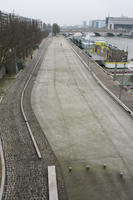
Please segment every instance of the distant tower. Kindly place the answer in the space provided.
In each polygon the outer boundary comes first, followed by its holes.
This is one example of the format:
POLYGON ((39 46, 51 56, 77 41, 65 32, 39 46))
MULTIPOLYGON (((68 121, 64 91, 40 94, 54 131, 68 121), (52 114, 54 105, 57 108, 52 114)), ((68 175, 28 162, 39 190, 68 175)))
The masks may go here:
POLYGON ((87 22, 85 21, 83 21, 83 27, 85 28, 87 26, 87 22))

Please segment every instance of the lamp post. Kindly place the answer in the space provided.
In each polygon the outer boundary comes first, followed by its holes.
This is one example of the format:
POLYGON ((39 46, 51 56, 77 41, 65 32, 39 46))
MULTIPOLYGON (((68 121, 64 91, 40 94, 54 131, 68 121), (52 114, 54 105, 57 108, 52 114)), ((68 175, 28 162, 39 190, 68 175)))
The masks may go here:
POLYGON ((117 63, 115 63, 115 68, 113 80, 115 81, 116 79, 117 65, 117 63))
POLYGON ((123 86, 124 82, 124 78, 126 66, 126 63, 128 58, 128 54, 124 55, 122 58, 122 62, 124 62, 124 66, 122 78, 121 77, 120 90, 119 99, 121 99, 123 86))
MULTIPOLYGON (((122 76, 120 86, 120 90, 119 99, 121 99, 123 86, 124 82, 124 78, 126 66, 126 63, 124 63, 123 75, 122 76)), ((123 61, 126 61, 124 59, 123 57, 123 61)))

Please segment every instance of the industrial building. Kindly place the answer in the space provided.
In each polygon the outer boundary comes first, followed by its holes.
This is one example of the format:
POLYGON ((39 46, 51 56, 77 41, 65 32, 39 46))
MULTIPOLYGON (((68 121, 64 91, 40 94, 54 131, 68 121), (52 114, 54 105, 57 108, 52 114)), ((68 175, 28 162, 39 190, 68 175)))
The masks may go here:
POLYGON ((85 28, 87 27, 87 22, 85 21, 83 21, 82 27, 85 28))
POLYGON ((106 26, 105 20, 101 20, 97 19, 98 20, 92 20, 89 22, 89 26, 93 28, 102 28, 106 26))
POLYGON ((115 30, 129 30, 129 31, 133 29, 133 18, 123 17, 107 17, 106 20, 106 25, 107 29, 112 31, 115 30))

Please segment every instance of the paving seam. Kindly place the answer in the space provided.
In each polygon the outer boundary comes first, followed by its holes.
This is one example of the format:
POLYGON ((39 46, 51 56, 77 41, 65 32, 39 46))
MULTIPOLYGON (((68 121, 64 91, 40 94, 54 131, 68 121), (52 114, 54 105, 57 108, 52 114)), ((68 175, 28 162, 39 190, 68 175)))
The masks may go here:
POLYGON ((2 142, 0 138, 0 152, 1 158, 2 172, 2 178, 1 183, 0 196, 0 200, 1 200, 3 195, 5 182, 5 166, 4 155, 2 147, 2 142))

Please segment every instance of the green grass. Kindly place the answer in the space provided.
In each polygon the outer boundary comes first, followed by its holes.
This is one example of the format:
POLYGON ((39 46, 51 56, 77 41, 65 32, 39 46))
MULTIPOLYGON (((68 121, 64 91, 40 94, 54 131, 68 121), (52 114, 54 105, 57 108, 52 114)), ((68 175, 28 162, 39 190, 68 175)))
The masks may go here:
POLYGON ((13 82, 15 78, 11 78, 6 76, 4 78, 0 79, 0 96, 4 96, 4 95, 6 91, 11 85, 13 82))

